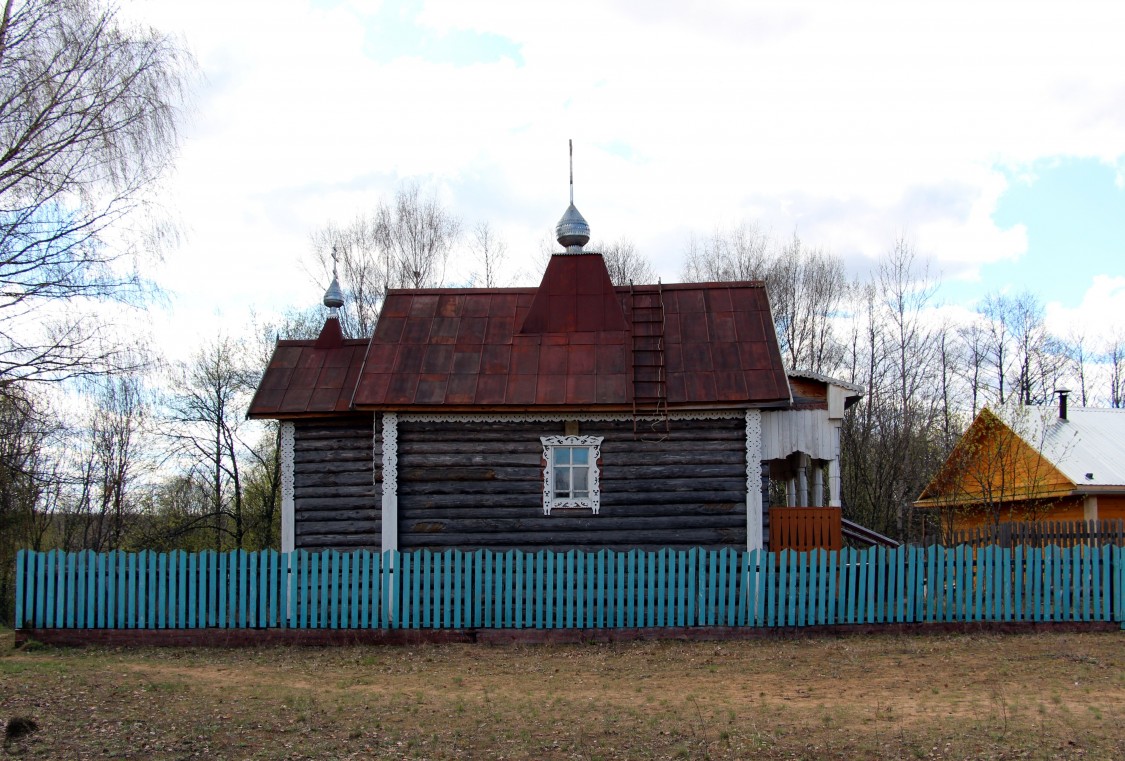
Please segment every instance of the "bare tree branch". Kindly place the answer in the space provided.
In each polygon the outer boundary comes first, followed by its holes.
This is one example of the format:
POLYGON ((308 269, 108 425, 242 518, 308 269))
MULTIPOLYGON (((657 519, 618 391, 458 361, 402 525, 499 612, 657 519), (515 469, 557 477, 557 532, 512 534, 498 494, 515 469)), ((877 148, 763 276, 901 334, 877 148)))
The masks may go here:
POLYGON ((601 253, 612 283, 617 286, 625 286, 631 284, 646 284, 655 283, 657 279, 656 273, 648 259, 638 252, 634 243, 628 239, 623 237, 611 242, 594 241, 585 247, 588 251, 601 253))
POLYGON ((124 27, 112 9, 95 0, 5 0, 0 21, 0 379, 52 380, 119 369, 122 355, 109 338, 108 324, 92 306, 103 300, 135 305, 143 300, 150 287, 139 278, 130 260, 138 253, 126 235, 125 222, 142 217, 152 208, 146 193, 169 166, 177 144, 176 126, 192 66, 189 56, 169 38, 151 30, 124 27))
POLYGON ((391 203, 383 200, 372 213, 360 215, 344 226, 330 224, 313 234, 312 239, 314 261, 326 287, 331 277, 333 250, 338 256, 340 284, 345 294, 345 303, 341 313, 341 326, 346 336, 367 337, 373 332, 383 298, 390 288, 440 287, 443 283, 446 263, 461 230, 460 221, 438 203, 435 197, 423 193, 417 182, 401 186, 391 203))

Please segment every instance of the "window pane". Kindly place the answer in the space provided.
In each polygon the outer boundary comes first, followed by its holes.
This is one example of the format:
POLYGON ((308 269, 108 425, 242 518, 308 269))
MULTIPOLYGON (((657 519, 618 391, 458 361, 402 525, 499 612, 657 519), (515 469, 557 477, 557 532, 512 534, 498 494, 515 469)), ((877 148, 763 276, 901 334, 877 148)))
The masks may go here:
POLYGON ((576 468, 573 472, 573 488, 575 497, 588 497, 588 470, 585 468, 576 468))
POLYGON ((571 463, 571 447, 555 447, 554 451, 555 455, 555 465, 563 465, 571 463))
POLYGON ((573 462, 577 465, 587 465, 588 463, 589 449, 584 447, 575 447, 573 450, 573 462))
POLYGON ((567 467, 557 469, 556 476, 556 495, 563 497, 569 496, 571 487, 571 469, 567 467))

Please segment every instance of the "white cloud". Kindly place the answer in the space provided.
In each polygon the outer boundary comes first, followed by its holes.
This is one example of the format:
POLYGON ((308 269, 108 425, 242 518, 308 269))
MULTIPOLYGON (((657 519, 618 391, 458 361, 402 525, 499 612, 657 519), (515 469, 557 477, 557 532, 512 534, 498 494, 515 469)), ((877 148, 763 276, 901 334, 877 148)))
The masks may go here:
POLYGON ((1045 307, 1047 328, 1056 335, 1067 337, 1081 337, 1090 342, 1087 348, 1099 352, 1102 343, 1112 338, 1125 338, 1125 276, 1098 275, 1085 293, 1081 302, 1076 308, 1066 308, 1058 302, 1048 302, 1045 307))
POLYGON ((677 277, 686 234, 752 216, 782 236, 796 228, 810 245, 826 245, 850 257, 879 255, 905 230, 923 253, 954 272, 1021 255, 1027 244, 1023 228, 998 229, 990 217, 1008 181, 999 168, 1018 169, 1043 156, 1090 155, 1120 166, 1125 142, 1125 52, 1118 40, 1125 8, 1116 3, 957 2, 723 3, 694 8, 671 2, 576 2, 548 7, 533 3, 430 0, 412 20, 409 5, 373 2, 182 3, 169 1, 136 3, 128 12, 183 37, 195 50, 208 81, 174 178, 173 199, 191 226, 191 238, 170 260, 164 277, 182 292, 178 308, 204 315, 239 304, 265 309, 316 302, 320 292, 297 267, 310 231, 331 219, 346 220, 407 177, 427 178, 466 216, 486 216, 507 239, 515 261, 532 251, 566 206, 566 139, 576 139, 577 202, 599 238, 631 237, 655 259, 665 279, 677 277), (425 46, 386 60, 409 27, 439 49, 469 32, 504 38, 520 53, 452 64, 425 46))

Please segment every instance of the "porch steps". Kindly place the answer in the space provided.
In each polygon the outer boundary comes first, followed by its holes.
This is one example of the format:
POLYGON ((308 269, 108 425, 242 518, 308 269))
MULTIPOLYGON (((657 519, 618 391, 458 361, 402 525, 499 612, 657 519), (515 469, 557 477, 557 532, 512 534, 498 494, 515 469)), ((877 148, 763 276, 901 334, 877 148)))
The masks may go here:
POLYGON ((842 519, 842 534, 847 538, 868 545, 879 545, 890 548, 898 547, 902 544, 894 539, 881 534, 852 521, 846 519, 842 519))

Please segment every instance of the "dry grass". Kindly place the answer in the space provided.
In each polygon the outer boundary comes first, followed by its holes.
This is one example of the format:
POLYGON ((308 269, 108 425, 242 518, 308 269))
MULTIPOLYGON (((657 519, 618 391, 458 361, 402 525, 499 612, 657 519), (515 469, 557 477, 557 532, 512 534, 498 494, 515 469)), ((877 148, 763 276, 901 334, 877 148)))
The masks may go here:
POLYGON ((916 636, 703 643, 642 642, 625 645, 352 647, 334 649, 150 650, 12 648, 10 632, 0 643, 0 719, 31 718, 40 727, 28 736, 5 745, 0 754, 20 758, 427 758, 627 759, 1076 758, 1125 758, 1125 637, 1119 634, 916 636))

